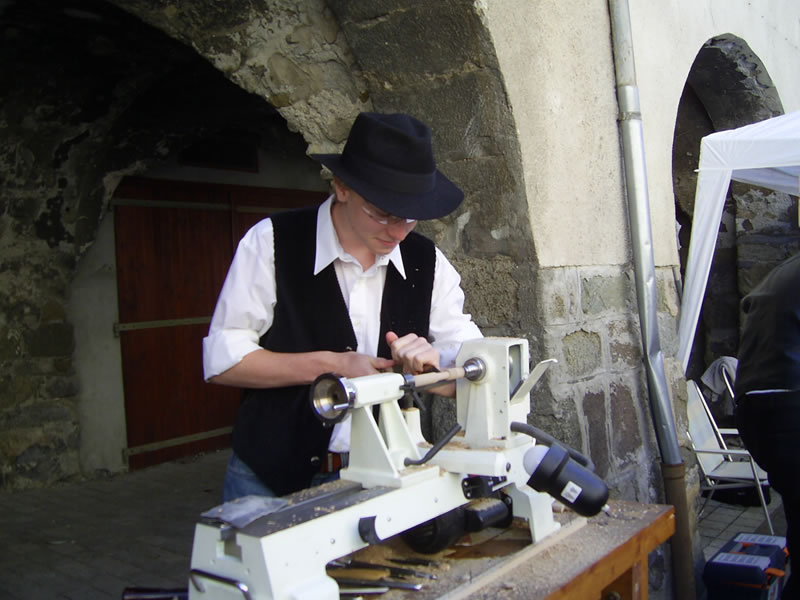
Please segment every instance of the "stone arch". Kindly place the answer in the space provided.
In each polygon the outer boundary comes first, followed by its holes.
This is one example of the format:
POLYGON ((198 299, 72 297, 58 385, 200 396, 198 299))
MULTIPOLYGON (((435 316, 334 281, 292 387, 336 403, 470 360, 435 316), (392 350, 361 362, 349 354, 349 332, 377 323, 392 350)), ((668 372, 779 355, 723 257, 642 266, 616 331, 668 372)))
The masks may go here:
POLYGON ((209 3, 175 3, 164 7, 150 0, 107 0, 190 48, 239 87, 260 97, 278 110, 292 131, 301 133, 309 145, 309 153, 335 151, 344 140, 357 113, 371 107, 368 91, 337 22, 328 6, 321 0, 292 1, 276 0, 232 6, 209 3))
MULTIPOLYGON (((688 75, 679 105, 673 141, 673 185, 675 196, 679 254, 683 273, 689 244, 700 142, 702 137, 713 132, 734 128, 766 119, 783 113, 778 93, 763 63, 745 41, 731 34, 725 34, 708 40, 699 51, 688 75)), ((727 198, 718 236, 714 258, 687 374, 689 378, 698 379, 712 361, 721 356, 736 356, 738 347, 739 317, 739 301, 749 289, 742 281, 753 267, 753 254, 744 250, 745 216, 755 210, 761 215, 756 198, 765 198, 765 191, 734 183, 727 198)), ((772 222, 785 221, 787 216, 770 211, 772 222)), ((775 225, 763 223, 765 230, 775 225)))
POLYGON ((43 0, 16 0, 3 6, 0 25, 11 50, 0 59, 7 92, 0 104, 0 120, 10 126, 0 148, 4 192, 0 202, 0 291, 5 316, 0 323, 0 431, 8 434, 0 447, 0 486, 12 488, 42 485, 83 474, 80 466, 81 390, 76 372, 75 327, 66 306, 79 265, 93 245, 113 191, 122 178, 164 163, 189 144, 221 130, 249 130, 298 154, 336 150, 342 144, 354 116, 363 109, 412 112, 433 126, 439 166, 468 192, 464 210, 450 220, 429 224, 425 232, 437 240, 461 270, 471 309, 487 334, 538 337, 536 318, 519 298, 530 290, 536 265, 527 218, 515 129, 491 43, 478 8, 472 5, 414 2, 384 10, 363 3, 275 0, 233 8, 216 3, 164 4, 150 0, 79 0, 55 9, 43 0))

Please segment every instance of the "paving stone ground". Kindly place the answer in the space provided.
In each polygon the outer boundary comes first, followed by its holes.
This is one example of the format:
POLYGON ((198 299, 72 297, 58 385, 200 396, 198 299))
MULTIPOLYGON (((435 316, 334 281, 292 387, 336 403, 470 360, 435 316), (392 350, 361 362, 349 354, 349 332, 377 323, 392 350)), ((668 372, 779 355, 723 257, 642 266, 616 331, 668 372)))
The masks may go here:
POLYGON ((125 587, 186 587, 194 527, 200 513, 220 503, 223 477, 230 451, 203 455, 105 479, 62 484, 46 489, 0 494, 0 598, 11 600, 98 600, 119 599, 125 587))
MULTIPOLYGON (((703 511, 699 516, 698 529, 706 560, 710 560, 718 550, 738 533, 743 532, 748 532, 771 535, 761 506, 744 506, 723 503, 713 499, 708 502, 703 511)), ((768 507, 772 522, 774 535, 786 536, 787 526, 780 496, 772 489, 771 494, 771 501, 768 507)))

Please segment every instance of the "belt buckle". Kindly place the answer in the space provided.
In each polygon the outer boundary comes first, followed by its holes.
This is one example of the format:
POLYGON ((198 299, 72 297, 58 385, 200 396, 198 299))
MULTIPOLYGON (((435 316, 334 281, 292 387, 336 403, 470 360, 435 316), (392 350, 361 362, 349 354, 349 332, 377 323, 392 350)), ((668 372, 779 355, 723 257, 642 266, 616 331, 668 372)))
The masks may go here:
POLYGON ((327 452, 322 461, 320 467, 320 472, 325 473, 334 473, 348 466, 349 453, 343 453, 327 452))
POLYGON ((341 458, 339 454, 331 452, 327 452, 324 458, 320 469, 322 473, 332 473, 339 470, 341 467, 341 458))

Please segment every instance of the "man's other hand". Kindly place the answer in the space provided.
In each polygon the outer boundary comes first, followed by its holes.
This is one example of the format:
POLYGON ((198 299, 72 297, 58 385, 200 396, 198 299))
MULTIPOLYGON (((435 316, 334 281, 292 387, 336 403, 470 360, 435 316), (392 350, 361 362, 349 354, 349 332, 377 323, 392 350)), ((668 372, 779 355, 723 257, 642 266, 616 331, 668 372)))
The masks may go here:
POLYGON ((386 340, 391 349, 392 357, 396 363, 402 365, 403 372, 414 374, 421 374, 431 367, 437 370, 439 369, 439 352, 424 338, 412 333, 399 337, 395 332, 389 331, 386 335, 386 340))

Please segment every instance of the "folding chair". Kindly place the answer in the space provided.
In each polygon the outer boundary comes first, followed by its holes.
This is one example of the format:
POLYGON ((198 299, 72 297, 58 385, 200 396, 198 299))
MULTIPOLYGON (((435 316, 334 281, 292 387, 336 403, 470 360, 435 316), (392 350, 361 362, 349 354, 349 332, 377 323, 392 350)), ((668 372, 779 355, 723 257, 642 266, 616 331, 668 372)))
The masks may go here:
POLYGON ((687 380, 688 403, 689 439, 701 473, 701 490, 709 492, 701 508, 701 514, 715 490, 740 488, 755 486, 771 535, 774 531, 762 486, 768 484, 767 473, 757 465, 748 450, 728 448, 724 440, 724 435, 739 435, 736 429, 719 429, 716 424, 698 384, 692 380, 687 380))

